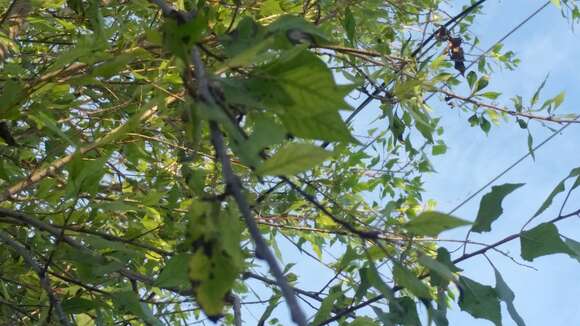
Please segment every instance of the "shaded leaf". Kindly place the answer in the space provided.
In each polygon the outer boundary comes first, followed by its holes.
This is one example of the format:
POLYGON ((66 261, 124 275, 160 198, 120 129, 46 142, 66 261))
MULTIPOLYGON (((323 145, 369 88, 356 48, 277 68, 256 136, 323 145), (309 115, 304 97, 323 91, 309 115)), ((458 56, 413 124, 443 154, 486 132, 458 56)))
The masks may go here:
POLYGON ((418 297, 422 298, 427 299, 431 298, 429 287, 419 279, 414 273, 403 266, 395 262, 393 270, 393 276, 397 284, 405 288, 418 297))
POLYGON ((115 292, 110 295, 115 306, 122 311, 124 311, 138 317, 142 320, 151 325, 157 326, 163 325, 159 320, 155 318, 152 312, 149 308, 145 303, 141 303, 138 295, 132 291, 125 291, 115 292))
POLYGON ((341 291, 331 291, 331 293, 325 297, 318 310, 312 323, 313 325, 317 325, 323 321, 329 318, 335 303, 343 294, 341 291))
POLYGON ((69 299, 63 300, 61 304, 64 311, 68 314, 77 314, 92 311, 90 310, 96 309, 104 305, 96 301, 83 298, 79 297, 74 297, 69 299))
POLYGON ((188 274, 188 263, 191 258, 190 255, 183 254, 179 254, 174 256, 169 259, 156 280, 154 284, 158 287, 165 287, 188 288, 190 287, 190 284, 188 274))

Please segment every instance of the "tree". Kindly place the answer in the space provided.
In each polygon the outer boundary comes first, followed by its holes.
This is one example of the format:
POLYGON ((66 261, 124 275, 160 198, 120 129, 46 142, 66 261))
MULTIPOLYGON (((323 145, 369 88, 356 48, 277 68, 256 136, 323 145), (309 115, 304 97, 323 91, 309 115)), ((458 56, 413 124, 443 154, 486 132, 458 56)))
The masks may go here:
MULTIPOLYGON (((335 321, 342 325, 420 324, 417 306, 421 306, 433 324, 446 325, 447 304, 457 298, 462 310, 500 326, 502 301, 517 325, 524 325, 514 306, 514 295, 496 268, 494 288, 463 276, 457 264, 519 239, 523 260, 560 252, 580 260, 580 243, 560 236, 556 222, 580 215, 580 208, 565 210, 567 199, 580 182, 580 168, 573 170, 553 191, 522 230, 472 252, 454 256, 436 240, 441 231, 467 226, 470 232, 488 232, 502 213, 502 201, 523 184, 496 185, 482 198, 477 218, 471 222, 435 209, 422 198, 422 176, 433 171, 429 157, 446 153, 443 128, 427 101, 433 97, 465 115, 467 122, 487 133, 499 122, 516 123, 525 130, 532 121, 550 125, 578 123, 578 117, 554 114, 565 98, 563 93, 540 104, 541 85, 528 103, 516 96, 509 105, 496 104, 501 93, 489 90, 493 73, 498 68, 516 69, 519 60, 499 43, 478 53, 479 38, 468 30, 487 0, 473 1, 450 18, 439 0, 386 1, 308 0, 209 1, 3 0, 0 41, 0 139, 0 185, 0 320, 2 324, 186 325, 205 318, 235 325, 242 324, 241 305, 253 300, 248 280, 261 282, 270 290, 260 323, 280 324, 273 316, 278 305, 286 304, 296 325, 325 325, 335 321), (277 242, 284 237, 315 258, 328 249, 339 255, 330 266, 336 274, 318 293, 300 289, 291 265, 282 266, 277 242), (368 135, 355 135, 349 125, 372 100, 380 102, 382 128, 368 130, 368 135), (540 216, 559 194, 567 194, 557 217, 540 216), (355 109, 344 98, 355 93, 367 98, 355 109), (308 322, 298 298, 317 309, 308 322), (465 56, 476 53, 472 62, 465 56)), ((552 1, 573 24, 580 16, 576 1, 552 1)))

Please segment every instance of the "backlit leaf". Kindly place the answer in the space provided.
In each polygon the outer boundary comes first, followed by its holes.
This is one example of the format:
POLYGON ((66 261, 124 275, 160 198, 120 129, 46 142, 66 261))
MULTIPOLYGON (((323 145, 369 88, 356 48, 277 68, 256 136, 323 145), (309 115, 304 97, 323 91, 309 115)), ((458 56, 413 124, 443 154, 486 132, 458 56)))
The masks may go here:
POLYGON ((417 217, 403 225, 403 228, 409 232, 421 236, 435 236, 444 231, 458 227, 471 224, 472 223, 450 215, 434 211, 428 211, 422 213, 417 217))

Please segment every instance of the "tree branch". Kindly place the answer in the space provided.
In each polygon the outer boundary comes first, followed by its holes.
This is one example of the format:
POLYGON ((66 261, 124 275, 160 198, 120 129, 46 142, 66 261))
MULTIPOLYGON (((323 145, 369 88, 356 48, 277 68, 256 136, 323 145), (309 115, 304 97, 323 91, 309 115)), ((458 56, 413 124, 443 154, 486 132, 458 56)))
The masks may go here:
POLYGON ((563 123, 580 123, 580 122, 577 118, 571 119, 563 119, 557 118, 550 116, 540 116, 524 112, 520 112, 503 107, 498 106, 479 101, 472 98, 472 95, 468 97, 459 95, 448 91, 443 89, 437 88, 433 91, 441 93, 451 98, 457 99, 467 103, 470 103, 480 107, 486 108, 513 116, 531 119, 532 120, 536 120, 549 122, 562 124, 563 123))
MULTIPOLYGON (((266 261, 287 303, 293 320, 297 325, 306 326, 307 322, 304 314, 296 299, 293 289, 288 283, 277 261, 260 232, 257 224, 252 215, 250 207, 242 192, 243 187, 238 177, 234 174, 229 157, 228 157, 222 134, 216 122, 210 120, 210 128, 211 140, 222 167, 223 176, 228 189, 234 198, 256 247, 256 251, 259 257, 266 261)), ((196 46, 193 50, 193 64, 195 68, 195 72, 198 85, 198 92, 202 100, 218 109, 216 102, 211 94, 204 66, 198 50, 196 46)), ((195 99, 198 94, 191 94, 195 99)))
POLYGON ((49 298, 51 304, 54 308, 61 324, 66 326, 71 325, 63 309, 59 300, 54 293, 50 284, 50 280, 44 272, 42 266, 36 261, 31 253, 21 244, 12 238, 9 234, 4 231, 0 230, 0 240, 14 250, 18 255, 22 257, 31 268, 35 271, 39 278, 41 287, 45 290, 49 298))
MULTIPOLYGON (((508 236, 501 240, 475 251, 461 256, 452 261, 456 264, 476 256, 484 254, 488 251, 494 249, 499 246, 506 243, 519 238, 523 232, 519 232, 508 236)), ((325 325, 338 320, 357 310, 368 306, 380 300, 384 299, 384 295, 378 295, 366 301, 344 310, 340 313, 322 322, 317 326, 325 325)), ((547 222, 548 223, 555 223, 574 216, 580 216, 580 209, 568 214, 559 216, 547 222)), ((397 292, 404 288, 401 286, 393 286, 393 292, 397 292)), ((429 277, 429 273, 420 276, 419 279, 423 279, 429 277)))

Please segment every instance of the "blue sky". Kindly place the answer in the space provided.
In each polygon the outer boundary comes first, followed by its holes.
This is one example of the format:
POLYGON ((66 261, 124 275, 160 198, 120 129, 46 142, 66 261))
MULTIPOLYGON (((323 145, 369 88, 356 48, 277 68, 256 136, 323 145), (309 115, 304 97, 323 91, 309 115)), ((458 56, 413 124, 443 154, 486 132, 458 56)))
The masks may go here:
MULTIPOLYGON (((451 209, 471 193, 483 185, 527 151, 527 135, 513 123, 503 124, 493 129, 488 136, 464 124, 465 114, 442 112, 443 122, 446 127, 446 141, 450 147, 447 155, 434 158, 433 163, 439 173, 430 176, 425 184, 426 196, 437 200, 440 209, 445 210, 451 209)), ((562 110, 578 113, 580 77, 577 60, 580 56, 580 36, 573 33, 568 24, 551 5, 505 42, 506 47, 516 51, 523 62, 516 71, 496 74, 490 86, 511 95, 519 94, 529 99, 546 74, 550 72, 550 78, 544 92, 545 96, 553 96, 565 89, 567 96, 562 110)), ((516 306, 528 325, 580 325, 580 302, 577 298, 580 293, 580 264, 567 256, 558 255, 539 258, 532 264, 538 271, 521 267, 495 253, 494 262, 516 295, 516 306)), ((516 191, 505 200, 503 217, 494 225, 492 236, 472 238, 483 241, 492 241, 518 231, 525 222, 537 209, 555 185, 575 167, 580 166, 580 126, 573 125, 537 152, 535 161, 528 159, 501 179, 496 184, 525 182, 526 186, 516 191)), ((491 1, 485 8, 485 15, 478 19, 474 31, 482 40, 483 44, 490 44, 545 1, 512 1, 491 1)), ((482 256, 461 265, 467 276, 494 285, 493 271, 482 256)), ((491 325, 486 321, 475 321, 468 315, 455 309, 449 316, 451 325, 491 325)), ((557 225, 562 233, 576 239, 580 238, 580 223, 575 219, 557 225)), ((477 212, 481 194, 455 214, 471 220, 477 212)), ((539 142, 552 133, 534 122, 531 126, 535 141, 539 142)), ((546 220, 558 214, 560 198, 538 221, 546 220)), ((515 256, 519 256, 519 241, 501 247, 515 256)), ((576 209, 580 196, 574 196, 569 202, 570 209, 576 209)), ((505 325, 513 324, 503 310, 505 325)), ((463 232, 455 232, 448 237, 461 237, 463 232)), ((503 96, 501 100, 506 101, 511 96, 503 96)))
MULTIPOLYGON (((527 134, 514 123, 505 123, 492 129, 488 136, 465 124, 466 114, 447 110, 443 105, 435 109, 442 117, 442 124, 446 126, 445 139, 449 147, 448 154, 432 159, 438 173, 427 177, 425 185, 426 197, 438 200, 438 209, 446 211, 451 209, 527 152, 527 134)), ((505 93, 498 101, 506 103, 511 96, 519 94, 529 99, 546 74, 551 73, 543 94, 549 98, 564 90, 567 95, 561 111, 578 113, 580 75, 577 61, 580 56, 580 36, 574 33, 555 7, 549 6, 504 43, 505 47, 516 52, 522 63, 516 71, 505 71, 494 75, 489 87, 505 93)), ((492 254, 494 262, 508 284, 516 294, 516 306, 528 325, 580 325, 580 283, 578 262, 565 255, 555 255, 538 258, 532 264, 538 271, 531 270, 517 265, 498 254, 492 254)), ((476 236, 471 239, 487 242, 498 240, 517 231, 533 214, 557 183, 567 175, 572 168, 580 166, 580 126, 572 125, 537 152, 535 161, 529 158, 494 184, 526 182, 526 185, 509 196, 504 203, 504 213, 494 226, 490 236, 476 236)), ((485 14, 478 18, 473 30, 481 39, 483 45, 491 44, 546 1, 512 0, 508 1, 490 1, 485 7, 485 14)), ((495 283, 492 269, 482 256, 460 265, 466 276, 491 285, 495 283)), ((456 307, 449 315, 450 325, 491 325, 489 321, 474 320, 456 307)), ((457 216, 471 220, 476 216, 481 194, 456 212, 457 216)), ((576 239, 580 239, 580 223, 575 219, 557 225, 562 233, 576 239)), ((530 126, 536 143, 549 136, 552 132, 532 122, 530 126)), ((538 223, 557 216, 562 198, 558 199, 548 211, 539 218, 538 223)), ((520 251, 519 241, 514 241, 500 248, 517 257, 520 251)), ((579 194, 569 200, 569 209, 578 209, 579 194)), ((452 238, 464 238, 464 230, 441 236, 452 238)), ((514 325, 503 309, 504 325, 514 325)))
MULTIPOLYGON (((434 99, 430 103, 434 110, 433 115, 441 117, 441 125, 445 127, 444 139, 448 146, 447 154, 431 159, 437 173, 425 177, 425 199, 436 199, 440 211, 450 210, 527 152, 527 132, 519 128, 515 122, 503 122, 486 135, 478 128, 471 128, 467 122, 470 114, 440 104, 434 99)), ((528 101, 547 73, 551 76, 543 92, 543 99, 554 96, 564 89, 567 95, 561 111, 580 113, 580 92, 580 68, 577 61, 580 56, 580 36, 574 33, 569 24, 554 6, 549 6, 504 43, 506 49, 514 50, 523 63, 514 71, 500 71, 493 75, 489 88, 504 93, 497 102, 508 104, 510 96, 521 95, 528 101)), ((580 282, 578 262, 565 255, 555 255, 538 258, 531 265, 538 271, 520 266, 499 254, 490 253, 490 257, 516 295, 515 305, 529 326, 560 325, 580 325, 580 282)), ((559 181, 565 177, 572 168, 580 166, 580 126, 573 125, 536 152, 535 162, 530 157, 495 183, 527 183, 504 200, 504 214, 494 225, 490 235, 473 236, 472 240, 491 243, 519 231, 559 181)), ((487 48, 546 1, 514 0, 507 1, 489 0, 484 7, 484 14, 479 16, 471 30, 481 39, 481 48, 487 48)), ((284 263, 298 263, 292 270, 300 276, 300 288, 317 291, 332 276, 331 272, 295 250, 290 244, 283 241, 281 246, 285 257, 284 263)), ((476 257, 459 265, 464 271, 464 275, 486 284, 495 285, 493 270, 484 257, 476 257)), ((474 319, 455 305, 449 313, 450 325, 493 325, 487 321, 474 319)), ((369 123, 380 112, 375 102, 359 116, 355 124, 355 134, 365 134, 369 123)), ((455 213, 459 217, 474 221, 481 197, 488 189, 455 213)), ((558 224, 561 233, 580 241, 580 225, 578 218, 558 224)), ((536 144, 549 136, 551 131, 532 121, 530 127, 536 144)), ((552 208, 546 211, 535 223, 545 221, 557 215, 562 198, 558 197, 552 208)), ((243 311, 244 318, 248 324, 254 323, 253 314, 258 318, 264 307, 253 306, 243 311)), ((513 241, 500 248, 517 258, 520 252, 519 241, 513 241)), ((466 230, 460 229, 440 236, 449 239, 464 239, 466 230)), ((288 325, 287 312, 282 302, 274 314, 288 325)), ((577 209, 580 198, 579 193, 569 199, 569 209, 577 209)), ((468 1, 453 1, 454 13, 468 1)), ((514 325, 503 308, 504 325, 514 325)), ((332 257, 325 253, 325 260, 332 261, 332 257)), ((452 245, 444 245, 451 250, 456 247, 452 245)))

